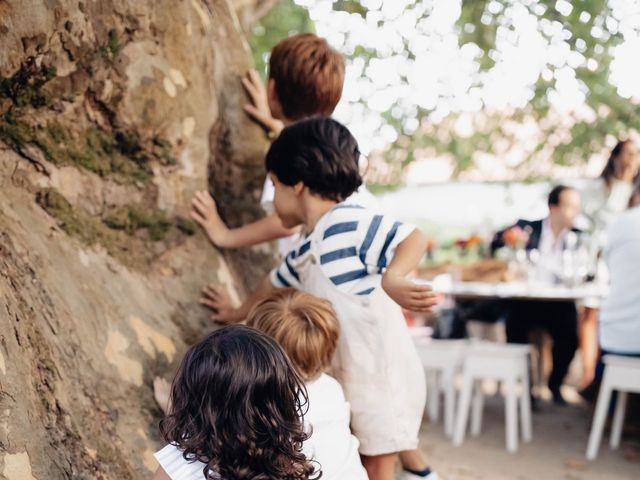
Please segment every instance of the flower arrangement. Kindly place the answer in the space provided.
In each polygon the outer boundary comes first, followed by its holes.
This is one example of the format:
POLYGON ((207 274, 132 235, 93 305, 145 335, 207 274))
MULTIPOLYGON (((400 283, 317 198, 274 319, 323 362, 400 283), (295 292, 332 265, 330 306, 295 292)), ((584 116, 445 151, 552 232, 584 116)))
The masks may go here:
POLYGON ((434 251, 436 246, 436 242, 434 238, 430 237, 427 240, 425 247, 426 247, 426 251, 427 259, 431 261, 434 257, 434 251))
POLYGON ((454 243, 455 247, 459 249, 461 257, 465 258, 465 259, 470 261, 469 254, 476 260, 482 257, 483 253, 483 239, 478 234, 474 233, 468 237, 464 238, 457 239, 454 243))
POLYGON ((480 245, 482 243, 482 239, 478 234, 473 234, 467 238, 463 238, 455 240, 455 246, 459 248, 463 251, 465 251, 473 247, 480 245))
POLYGON ((506 246, 516 249, 525 248, 529 239, 530 233, 518 226, 514 226, 504 231, 502 235, 502 239, 506 246))

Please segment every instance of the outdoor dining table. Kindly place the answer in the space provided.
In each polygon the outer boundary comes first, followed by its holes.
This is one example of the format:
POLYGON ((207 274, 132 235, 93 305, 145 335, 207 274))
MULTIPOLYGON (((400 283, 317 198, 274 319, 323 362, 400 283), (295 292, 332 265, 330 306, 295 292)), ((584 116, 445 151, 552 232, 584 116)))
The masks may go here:
POLYGON ((502 299, 548 301, 575 301, 591 297, 605 297, 608 290, 606 286, 592 283, 571 287, 562 285, 538 284, 531 284, 523 282, 507 282, 493 283, 472 281, 436 282, 432 285, 436 292, 460 299, 502 299))

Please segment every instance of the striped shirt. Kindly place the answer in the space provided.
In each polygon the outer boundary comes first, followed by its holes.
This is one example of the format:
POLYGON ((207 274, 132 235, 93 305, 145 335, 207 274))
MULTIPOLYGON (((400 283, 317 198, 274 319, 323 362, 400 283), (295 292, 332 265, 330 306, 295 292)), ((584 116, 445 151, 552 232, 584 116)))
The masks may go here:
MULTIPOLYGON (((412 225, 405 224, 356 204, 342 203, 337 205, 321 218, 317 225, 324 230, 318 233, 321 239, 319 245, 319 262, 322 272, 342 291, 350 294, 367 295, 380 285, 382 274, 393 257, 398 244, 410 235, 414 229, 412 225)), ((300 236, 293 248, 283 259, 280 265, 271 272, 270 278, 273 285, 280 288, 289 287, 302 289, 298 268, 309 259, 311 252, 311 234, 300 236)))

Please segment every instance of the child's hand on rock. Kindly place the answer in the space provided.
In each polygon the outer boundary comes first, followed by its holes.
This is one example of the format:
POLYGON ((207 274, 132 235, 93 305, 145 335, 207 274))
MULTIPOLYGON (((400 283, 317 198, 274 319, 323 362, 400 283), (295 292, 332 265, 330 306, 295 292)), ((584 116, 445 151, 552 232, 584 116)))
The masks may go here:
POLYGON ((192 210, 190 216, 194 220, 202 227, 209 239, 213 244, 219 247, 226 247, 229 239, 229 230, 220 217, 218 213, 216 203, 210 194, 206 191, 197 191, 192 201, 192 210))
POLYGON ((284 127, 283 123, 279 120, 273 118, 269 105, 267 92, 256 70, 253 69, 248 72, 246 76, 242 78, 242 83, 252 103, 244 105, 244 110, 250 117, 264 128, 273 136, 277 136, 284 127))
POLYGON ((219 323, 226 324, 237 323, 236 315, 236 311, 225 289, 213 285, 209 285, 202 290, 202 297, 200 298, 199 303, 215 311, 211 316, 211 319, 219 323))

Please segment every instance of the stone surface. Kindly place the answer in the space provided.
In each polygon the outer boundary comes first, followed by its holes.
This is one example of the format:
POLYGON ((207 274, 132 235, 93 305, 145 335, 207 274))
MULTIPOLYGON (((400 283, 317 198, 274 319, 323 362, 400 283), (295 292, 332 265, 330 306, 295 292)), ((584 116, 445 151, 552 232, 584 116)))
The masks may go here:
POLYGON ((236 298, 259 280, 273 261, 273 250, 263 248, 233 253, 215 251, 186 218, 194 190, 210 188, 229 224, 240 224, 259 217, 258 200, 263 179, 264 133, 247 119, 241 107, 247 101, 239 80, 252 64, 235 6, 243 16, 244 29, 267 2, 211 0, 70 1, 0 0, 0 477, 11 479, 147 479, 156 465, 151 454, 159 445, 157 424, 161 414, 153 399, 151 383, 155 375, 169 376, 186 348, 214 325, 197 302, 200 288, 207 283, 222 283, 236 298))

